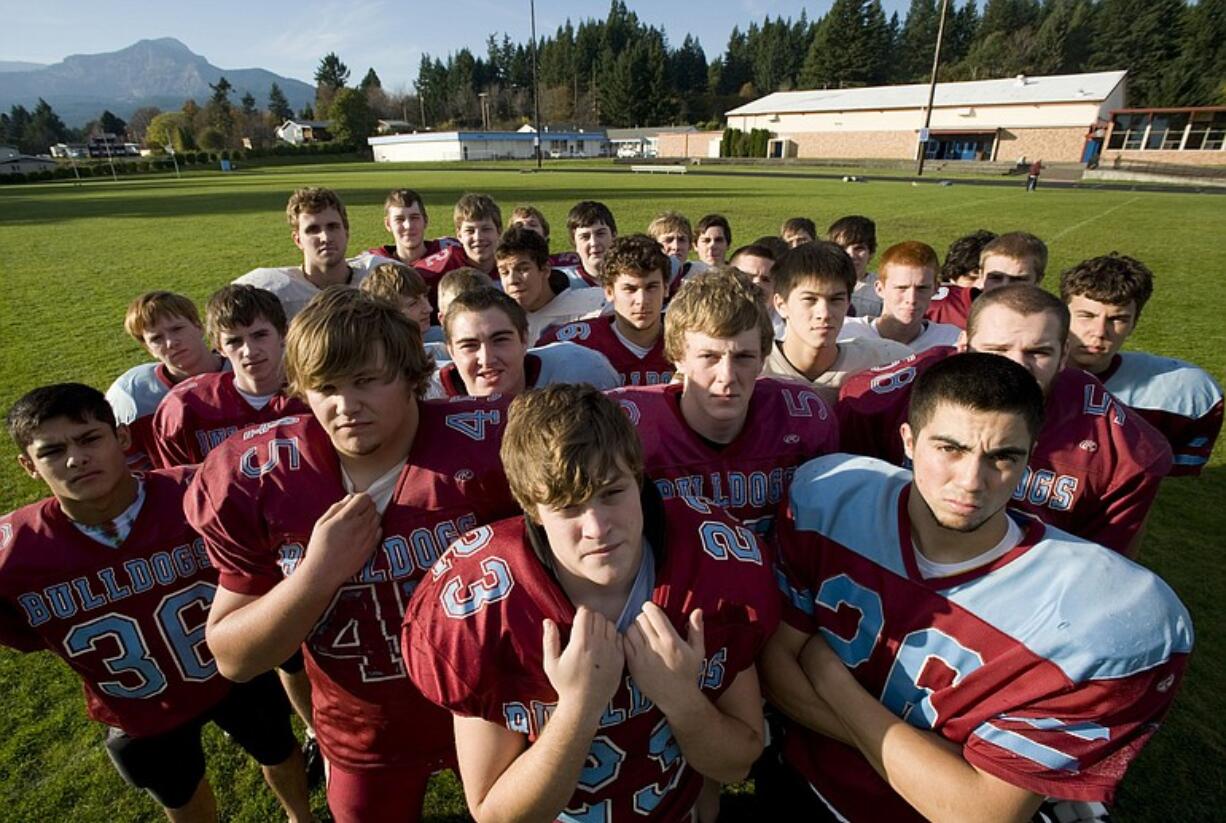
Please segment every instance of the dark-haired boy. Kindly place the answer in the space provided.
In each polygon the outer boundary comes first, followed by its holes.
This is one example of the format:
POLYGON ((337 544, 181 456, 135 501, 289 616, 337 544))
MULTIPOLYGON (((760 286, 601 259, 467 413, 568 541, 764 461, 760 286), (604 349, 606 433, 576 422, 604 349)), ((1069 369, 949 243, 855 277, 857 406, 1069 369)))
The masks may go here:
POLYGON ((154 462, 161 467, 197 464, 214 448, 240 429, 304 410, 300 403, 282 393, 284 378, 282 363, 286 318, 281 302, 270 292, 251 286, 232 284, 213 294, 206 307, 206 327, 216 349, 230 362, 231 370, 195 376, 174 387, 162 401, 153 417, 152 431, 155 453, 154 462))
MULTIPOLYGON (((1069 313, 1060 299, 1035 286, 1021 285, 998 289, 976 299, 960 349, 1003 355, 1025 367, 1037 380, 1047 399, 1046 421, 1013 496, 1014 504, 1050 524, 1133 557, 1137 554, 1148 513, 1156 497, 1161 479, 1171 470, 1171 449, 1160 433, 1138 415, 1129 412, 1097 379, 1077 368, 1067 368, 1069 313)), ((837 408, 844 451, 869 455, 903 466, 907 458, 897 428, 905 418, 912 385, 917 376, 955 351, 949 347, 936 347, 886 367, 861 373, 844 384, 837 408)))
POLYGON ((1196 475, 1202 472, 1223 425, 1223 391, 1208 373, 1189 362, 1142 352, 1122 351, 1153 291, 1153 275, 1146 265, 1133 258, 1115 253, 1082 261, 1062 274, 1060 284, 1061 296, 1071 313, 1069 358, 1072 364, 1098 377, 1116 398, 1145 418, 1166 437, 1174 453, 1173 475, 1196 475))
POLYGON ((1046 797, 1110 803, 1127 767, 1157 730, 1178 688, 1194 640, 1190 616, 1170 587, 1149 571, 1104 548, 1006 508, 1021 482, 1044 420, 1045 398, 1032 374, 1001 356, 969 353, 946 358, 915 380, 908 415, 899 430, 913 473, 870 458, 831 454, 798 469, 777 534, 784 619, 760 661, 767 696, 794 722, 785 742, 785 761, 803 779, 795 796, 778 802, 791 817, 851 821, 1030 820, 1046 797))
POLYGON ((247 684, 236 685, 222 677, 203 636, 218 577, 197 536, 182 515, 184 494, 192 472, 182 468, 132 475, 124 460, 128 431, 116 424, 103 394, 82 384, 57 384, 36 389, 22 397, 7 414, 7 427, 20 450, 18 461, 30 476, 47 484, 53 496, 0 517, 0 643, 24 652, 49 651, 61 657, 82 680, 89 715, 108 727, 105 744, 114 765, 127 782, 150 793, 172 821, 216 820, 216 802, 206 776, 200 735, 203 725, 214 721, 263 765, 264 777, 293 821, 312 821, 302 757, 289 724, 289 706, 274 675, 264 672, 247 684))
POLYGON ((827 230, 826 239, 841 246, 852 260, 856 272, 857 282, 852 295, 853 315, 859 317, 878 317, 882 312, 882 300, 875 287, 877 275, 869 271, 868 266, 877 248, 876 226, 874 221, 867 217, 859 215, 849 215, 836 220, 827 230))
POLYGON ((778 258, 773 249, 766 245, 753 244, 737 248, 729 257, 729 264, 748 276, 761 294, 767 306, 775 333, 776 339, 783 339, 786 322, 778 313, 774 304, 775 287, 772 272, 778 258))
POLYGON ((662 306, 665 295, 665 275, 671 262, 654 239, 645 235, 627 235, 615 239, 607 255, 603 277, 605 298, 613 313, 596 319, 557 325, 546 329, 537 343, 542 346, 557 342, 570 342, 600 352, 617 372, 622 386, 652 385, 671 382, 674 368, 664 355, 662 306))
POLYGON ((722 214, 707 214, 700 219, 696 227, 694 247, 700 261, 709 267, 713 267, 723 265, 732 242, 732 231, 728 219, 722 214))
POLYGON ((513 227, 502 235, 495 252, 496 263, 503 291, 523 308, 529 323, 528 338, 530 345, 535 345, 544 330, 551 325, 597 317, 605 310, 605 298, 602 290, 589 287, 571 289, 569 279, 560 274, 555 278, 549 264, 549 249, 547 241, 537 232, 523 227, 513 227))
POLYGON ((617 234, 617 225, 612 213, 605 204, 595 201, 580 201, 567 214, 567 232, 579 258, 578 264, 571 266, 559 266, 557 270, 564 272, 570 279, 572 288, 600 286, 600 276, 603 270, 605 256, 617 234))
POLYGON ((839 340, 856 280, 854 266, 846 253, 833 242, 816 241, 798 246, 785 254, 773 271, 775 284, 774 301, 776 309, 786 323, 784 339, 775 341, 763 369, 764 375, 803 381, 808 384, 833 408, 843 384, 851 375, 907 357, 912 352, 906 346, 884 338, 862 338, 839 340))
POLYGON ((771 568, 759 541, 749 530, 696 497, 663 499, 646 478, 638 435, 614 402, 589 386, 554 386, 515 398, 501 454, 513 492, 525 514, 466 534, 438 562, 411 602, 401 643, 411 676, 424 695, 453 713, 459 766, 470 811, 478 821, 494 815, 514 820, 636 819, 691 820, 704 777, 723 783, 743 779, 763 745, 763 718, 754 658, 777 621, 778 597, 770 590, 771 568))

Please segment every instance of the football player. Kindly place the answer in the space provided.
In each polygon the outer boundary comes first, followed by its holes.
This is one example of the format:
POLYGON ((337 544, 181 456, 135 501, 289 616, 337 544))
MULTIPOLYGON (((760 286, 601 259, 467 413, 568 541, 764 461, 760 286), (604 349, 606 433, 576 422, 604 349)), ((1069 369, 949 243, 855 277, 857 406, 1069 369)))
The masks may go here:
POLYGON ((832 409, 838 398, 839 389, 851 375, 907 357, 912 352, 906 346, 889 339, 864 337, 838 341, 850 304, 850 297, 857 281, 854 266, 849 256, 836 244, 824 240, 801 245, 787 252, 773 271, 775 282, 774 300, 777 311, 787 324, 784 339, 774 341, 764 365, 763 374, 806 382, 832 409))
POLYGON ((427 396, 431 398, 484 397, 494 395, 514 396, 524 390, 560 382, 586 382, 605 390, 620 385, 618 375, 605 357, 597 351, 565 341, 533 348, 528 347, 528 319, 520 305, 504 293, 490 286, 462 291, 449 303, 444 323, 446 343, 452 362, 440 366, 430 380, 427 396))
POLYGON ((582 201, 573 206, 567 216, 567 231, 579 259, 575 265, 557 267, 570 278, 572 288, 599 286, 606 255, 617 234, 616 222, 611 211, 602 203, 594 201, 582 201))
MULTIPOLYGON (((444 323, 447 310, 456 296, 462 292, 481 287, 497 288, 490 276, 468 266, 448 272, 439 282, 438 289, 438 315, 440 324, 444 323)), ((445 359, 451 359, 448 354, 445 359)))
POLYGON ((737 248, 729 257, 729 264, 750 278, 761 294, 769 312, 776 339, 783 339, 786 321, 779 315, 774 304, 775 289, 772 271, 777 259, 773 250, 767 246, 753 244, 737 248))
MULTIPOLYGON (((976 299, 960 348, 1002 355, 1018 362, 1033 374, 1047 397, 1046 422, 1013 495, 1014 504, 1050 524, 1133 557, 1137 554, 1147 514, 1155 499, 1160 481, 1172 467, 1171 449, 1161 434, 1137 415, 1127 410, 1096 378, 1077 368, 1066 368, 1069 312, 1060 299, 1034 286, 1022 285, 992 291, 976 299)), ((907 459, 898 427, 904 420, 914 378, 956 349, 940 346, 882 368, 861 373, 845 383, 837 406, 843 451, 873 456, 902 466, 907 459)))
POLYGON ((502 235, 495 252, 495 259, 503 291, 522 307, 529 321, 528 341, 534 346, 544 330, 550 325, 597 317, 605 310, 605 299, 603 290, 591 287, 571 288, 569 278, 558 272, 556 277, 549 266, 549 245, 540 234, 524 227, 513 227, 502 235))
MULTIPOLYGON (((538 233, 548 242, 550 238, 550 224, 542 211, 533 205, 528 204, 516 206, 512 212, 510 227, 521 227, 529 229, 538 233)), ((578 265, 580 261, 577 253, 570 251, 550 255, 548 264, 551 269, 578 265)))
POLYGON ((863 337, 892 340, 908 347, 911 351, 919 352, 935 346, 955 345, 961 332, 959 327, 929 320, 924 317, 932 298, 939 262, 935 250, 926 244, 916 241, 904 241, 888 248, 881 257, 880 274, 873 277, 873 287, 879 299, 881 308, 879 316, 860 315, 847 321, 841 333, 844 339, 863 337))
POLYGON ((973 287, 979 279, 980 269, 980 254, 985 245, 996 238, 997 234, 983 228, 953 241, 948 248, 940 273, 939 278, 941 285, 950 284, 965 288, 973 287))
POLYGON ((134 366, 115 380, 105 394, 118 424, 127 426, 131 443, 128 455, 129 467, 138 470, 151 468, 154 449, 152 438, 152 419, 158 405, 171 388, 191 376, 219 371, 227 361, 211 350, 205 341, 203 327, 195 304, 185 296, 166 291, 155 291, 142 294, 129 304, 124 321, 125 329, 156 361, 134 366))
POLYGON ((699 260, 709 267, 723 265, 732 241, 731 227, 726 217, 720 214, 708 214, 701 218, 697 224, 694 244, 699 260))
POLYGON ((657 241, 670 260, 670 271, 667 277, 667 293, 665 302, 675 294, 681 283, 691 275, 700 273, 708 267, 701 260, 687 260, 688 256, 693 247, 694 235, 690 220, 678 211, 665 211, 656 215, 648 226, 646 233, 657 241))
POLYGON ((971 286, 965 287, 949 284, 942 286, 934 296, 925 315, 927 319, 965 329, 973 301, 983 292, 1005 285, 1031 284, 1038 285, 1044 276, 1048 255, 1047 247, 1040 238, 1026 232, 1013 232, 997 236, 983 245, 979 254, 977 279, 971 286))
MULTIPOLYGON (((424 340, 433 327, 430 322, 433 311, 429 299, 429 290, 419 273, 410 266, 396 263, 386 263, 375 267, 359 288, 363 291, 398 306, 408 319, 419 327, 424 340)), ((444 344, 440 341, 423 343, 427 353, 436 360, 449 358, 444 344)))
POLYGON ((1134 331, 1142 310, 1153 293, 1153 275, 1146 265, 1132 258, 1115 253, 1083 261, 1062 274, 1060 284, 1061 296, 1071 312, 1069 354, 1071 363, 1095 375, 1117 399, 1140 414, 1166 436, 1174 453, 1173 475, 1198 475, 1209 459, 1223 422, 1223 392, 1207 372, 1186 361, 1140 352, 1122 352, 1122 347, 1134 331))
POLYGON ((643 475, 643 456, 633 426, 612 400, 587 386, 554 386, 515 398, 501 455, 522 516, 470 532, 450 548, 412 598, 402 638, 411 678, 430 699, 454 713, 458 761, 469 809, 475 819, 544 820, 690 820, 704 777, 726 782, 743 779, 763 746, 763 715, 754 658, 777 622, 779 601, 771 586, 770 563, 755 535, 697 497, 662 499, 643 475))
POLYGON ((388 194, 384 203, 384 227, 393 237, 393 243, 368 249, 369 254, 391 259, 409 265, 426 256, 436 254, 446 246, 456 245, 454 238, 426 239, 425 234, 429 221, 424 201, 419 193, 411 189, 395 189, 388 194))
POLYGON ((221 578, 206 634, 223 673, 240 682, 265 671, 305 644, 307 671, 314 690, 316 732, 328 764, 327 799, 335 820, 418 820, 428 776, 453 758, 450 718, 421 697, 407 680, 396 642, 408 596, 448 543, 475 526, 509 515, 514 509, 497 457, 506 406, 481 400, 436 404, 419 402, 432 366, 422 347, 418 328, 391 305, 350 288, 323 291, 297 318, 286 340, 286 369, 291 389, 309 404, 311 414, 283 417, 215 448, 198 471, 184 503, 188 519, 201 534, 221 578))
POLYGON ((613 310, 613 314, 592 320, 558 325, 547 329, 538 342, 538 346, 559 342, 571 342, 598 352, 610 362, 623 386, 650 385, 671 382, 674 368, 664 355, 662 306, 665 294, 665 275, 671 262, 654 239, 644 235, 630 235, 617 238, 610 247, 602 277, 605 298, 613 310))
POLYGON ((287 321, 281 302, 269 291, 251 286, 231 284, 214 293, 206 307, 206 325, 210 339, 229 362, 230 370, 199 375, 178 384, 164 398, 153 417, 154 464, 165 467, 200 463, 211 450, 239 429, 305 410, 301 403, 284 394, 283 352, 287 321))
POLYGON ((35 389, 17 401, 7 415, 8 430, 20 450, 18 461, 30 476, 46 484, 53 496, 0 517, 0 643, 24 652, 49 651, 61 657, 82 680, 88 714, 107 727, 105 745, 115 767, 127 782, 150 793, 172 821, 216 821, 216 801, 207 779, 200 736, 203 725, 214 721, 262 765, 265 778, 292 821, 312 821, 302 757, 289 724, 289 706, 274 675, 266 672, 239 686, 222 677, 204 638, 205 622, 218 580, 200 541, 180 513, 191 470, 173 469, 132 474, 125 463, 128 429, 116 423, 102 393, 81 384, 59 384, 35 389))
POLYGON ((877 274, 868 270, 868 266, 877 248, 876 226, 874 221, 867 217, 858 215, 850 215, 838 219, 828 228, 826 239, 840 245, 852 260, 856 272, 857 282, 852 297, 852 316, 863 317, 877 317, 883 313, 882 297, 877 287, 877 274))
POLYGON ((745 276, 728 266, 699 274, 684 283, 665 317, 664 350, 681 379, 666 385, 626 388, 613 392, 640 433, 645 451, 645 470, 665 498, 699 496, 710 499, 749 526, 766 533, 795 467, 806 459, 838 449, 836 416, 813 389, 790 380, 758 379, 775 336, 759 292, 745 276))
POLYGON ((817 237, 816 223, 811 219, 804 217, 792 217, 784 221, 781 225, 779 235, 788 248, 793 248, 804 243, 813 242, 817 237))
POLYGON ((760 660, 767 695, 794 723, 785 740, 785 760, 802 777, 801 790, 785 802, 791 816, 852 821, 1029 820, 1046 797, 1110 803, 1126 769, 1158 727, 1179 686, 1193 642, 1191 618, 1172 590, 1154 574, 1106 549, 1007 508, 1042 429, 1045 403, 1041 387, 1025 369, 1000 356, 969 353, 946 358, 916 379, 901 436, 914 473, 868 458, 840 454, 819 458, 798 469, 778 531, 780 586, 785 595, 784 619, 760 660))
POLYGON ((458 200, 453 211, 453 222, 459 245, 446 245, 439 252, 420 258, 414 265, 432 291, 437 289, 437 284, 446 273, 464 267, 474 268, 493 277, 497 276, 494 253, 497 242, 502 230, 502 216, 500 207, 491 197, 481 194, 467 193, 458 200))
POLYGON ((346 208, 336 193, 327 188, 307 187, 295 191, 290 197, 286 209, 286 216, 291 229, 291 237, 303 256, 302 265, 273 268, 256 268, 236 279, 234 283, 258 287, 272 292, 282 303, 287 320, 293 318, 320 289, 337 284, 356 286, 374 266, 387 261, 385 257, 366 253, 347 259, 349 224, 346 208))

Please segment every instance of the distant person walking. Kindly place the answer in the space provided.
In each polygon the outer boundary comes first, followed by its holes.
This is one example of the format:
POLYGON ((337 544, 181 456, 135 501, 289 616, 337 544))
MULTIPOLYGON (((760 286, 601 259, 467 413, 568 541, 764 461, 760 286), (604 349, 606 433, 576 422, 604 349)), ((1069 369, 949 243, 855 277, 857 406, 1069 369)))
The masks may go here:
POLYGON ((1034 191, 1037 187, 1038 182, 1042 167, 1041 159, 1037 159, 1029 165, 1026 187, 1026 192, 1034 191))

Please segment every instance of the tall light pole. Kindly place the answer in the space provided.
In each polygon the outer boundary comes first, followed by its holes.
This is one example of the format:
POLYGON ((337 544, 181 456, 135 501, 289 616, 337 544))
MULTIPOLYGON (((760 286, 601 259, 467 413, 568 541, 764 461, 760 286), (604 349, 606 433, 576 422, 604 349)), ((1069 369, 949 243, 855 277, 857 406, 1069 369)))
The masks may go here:
POLYGON ((926 147, 935 93, 935 89, 940 61, 941 48, 948 4, 948 0, 942 0, 940 16, 931 75, 927 105, 925 109, 924 124, 920 133, 924 140, 918 142, 918 156, 916 170, 917 176, 922 176, 926 154, 926 147))
POLYGON ((534 119, 535 128, 534 143, 538 171, 542 166, 541 137, 541 129, 539 99, 539 84, 537 58, 537 41, 535 21, 535 7, 534 0, 530 0, 531 33, 532 41, 532 63, 534 119))

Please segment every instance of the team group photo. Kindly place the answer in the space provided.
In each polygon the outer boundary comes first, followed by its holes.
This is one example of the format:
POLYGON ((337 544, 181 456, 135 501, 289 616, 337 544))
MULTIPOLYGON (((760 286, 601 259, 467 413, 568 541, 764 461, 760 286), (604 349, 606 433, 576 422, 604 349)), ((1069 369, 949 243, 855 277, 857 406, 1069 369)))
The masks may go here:
MULTIPOLYGON (((528 40, 528 86, 486 74, 475 122, 429 127, 427 85, 416 86, 421 127, 375 116, 392 94, 321 61, 310 105, 332 114, 285 120, 339 134, 263 153, 254 116, 215 84, 205 120, 230 111, 233 148, 194 168, 186 154, 210 139, 184 111, 145 167, 108 153, 0 184, 0 244, 11 289, 2 306, 0 402, 9 443, 0 481, 0 820, 338 821, 1010 821, 1048 823, 1213 819, 1226 799, 1219 539, 1224 530, 1222 292, 1212 281, 1226 264, 1220 172, 1226 105, 1157 109, 1176 93, 1139 70, 1011 79, 967 79, 977 45, 916 86, 825 82, 825 92, 742 90, 721 128, 580 128, 582 95, 613 124, 617 93, 573 87, 570 121, 546 130, 538 106, 558 107, 547 72, 566 33, 544 1, 548 35, 528 40), (1058 97, 1069 82, 1102 89, 1099 127, 1055 128, 1076 103, 1058 97), (886 122, 910 88, 919 114, 893 161, 886 122), (1015 112, 992 132, 948 125, 994 107, 1015 112), (1204 116, 1203 154, 1176 165, 1204 116), (367 132, 345 136, 347 117, 367 105, 367 132)), ((582 23, 609 43, 629 31, 606 67, 609 84, 672 23, 615 1, 607 19, 582 23)), ((908 26, 928 5, 933 24, 989 26, 1003 3, 916 3, 899 6, 908 26)), ((827 49, 846 4, 882 14, 882 2, 821 5, 810 54, 827 49)), ((716 70, 733 71, 734 39, 693 106, 721 93, 716 70)), ((517 50, 490 37, 488 69, 517 50)), ((1112 1, 1084 4, 1104 28, 1112 1)), ((667 64, 673 84, 691 40, 667 64)), ((14 79, 50 70, 12 65, 14 79)))

